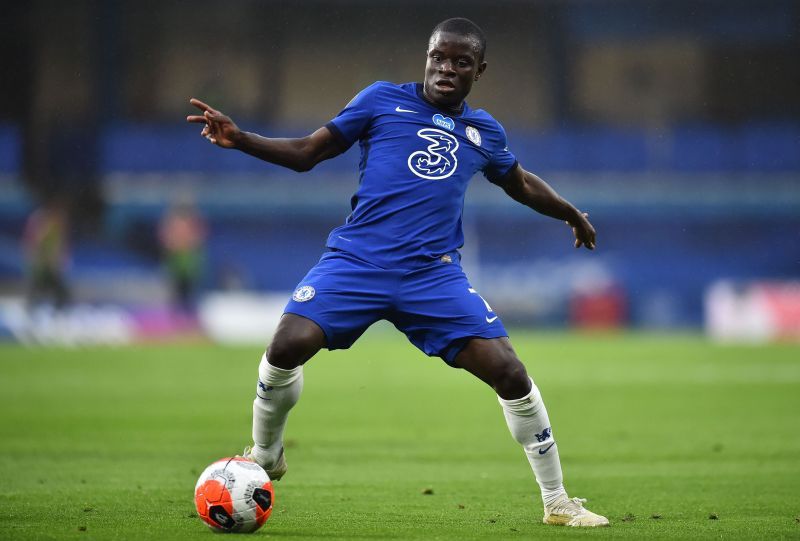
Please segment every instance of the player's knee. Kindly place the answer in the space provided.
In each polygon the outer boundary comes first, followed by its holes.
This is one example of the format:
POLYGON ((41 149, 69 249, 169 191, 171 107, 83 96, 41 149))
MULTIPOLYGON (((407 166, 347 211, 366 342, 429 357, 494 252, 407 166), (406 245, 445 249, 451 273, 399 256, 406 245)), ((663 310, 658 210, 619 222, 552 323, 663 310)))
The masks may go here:
POLYGON ((497 367, 493 380, 493 386, 496 393, 502 398, 508 400, 519 398, 527 395, 531 389, 531 382, 525 367, 522 362, 514 356, 512 359, 508 359, 497 367))
POLYGON ((281 322, 271 343, 267 350, 267 361, 273 366, 289 370, 293 369, 303 364, 313 356, 325 343, 324 334, 318 326, 309 320, 288 314, 281 322))
POLYGON ((308 349, 305 342, 301 336, 295 336, 288 338, 283 338, 276 336, 267 349, 267 361, 273 366, 287 370, 291 370, 303 364, 309 357, 307 353, 308 349))

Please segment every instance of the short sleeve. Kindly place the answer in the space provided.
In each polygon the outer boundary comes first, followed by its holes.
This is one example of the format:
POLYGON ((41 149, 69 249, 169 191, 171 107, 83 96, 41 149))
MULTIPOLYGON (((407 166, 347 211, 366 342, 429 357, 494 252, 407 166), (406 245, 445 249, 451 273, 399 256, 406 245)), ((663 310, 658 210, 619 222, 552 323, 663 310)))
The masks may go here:
POLYGON ((326 126, 346 149, 353 145, 356 141, 360 139, 367 129, 373 116, 375 96, 379 82, 373 84, 359 92, 334 119, 329 122, 326 126))
POLYGON ((498 142, 487 164, 483 170, 485 176, 491 183, 499 184, 502 178, 515 167, 518 162, 513 153, 509 151, 506 133, 502 126, 498 122, 498 127, 500 132, 498 142))

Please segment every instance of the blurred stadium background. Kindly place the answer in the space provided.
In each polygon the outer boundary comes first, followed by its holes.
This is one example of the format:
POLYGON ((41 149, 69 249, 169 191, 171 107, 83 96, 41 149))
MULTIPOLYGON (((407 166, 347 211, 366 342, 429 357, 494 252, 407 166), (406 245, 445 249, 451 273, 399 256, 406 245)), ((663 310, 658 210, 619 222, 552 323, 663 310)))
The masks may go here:
POLYGON ((707 329, 713 336, 757 340, 800 337, 800 4, 791 0, 510 1, 316 1, 296 2, 258 1, 169 3, 149 1, 6 2, 0 32, 0 259, 0 339, 27 342, 124 342, 199 333, 224 341, 264 340, 293 287, 320 255, 328 230, 345 219, 357 181, 357 148, 303 176, 207 144, 184 119, 193 95, 230 114, 243 129, 275 136, 304 135, 331 119, 358 90, 377 79, 401 82, 421 79, 426 40, 434 23, 451 16, 467 16, 483 27, 488 36, 488 72, 468 101, 489 111, 508 129, 510 146, 525 167, 540 174, 576 205, 590 212, 599 234, 597 252, 573 251, 568 228, 517 205, 481 177, 474 180, 466 199, 464 262, 474 284, 511 326, 662 329, 707 329), (36 241, 31 239, 31 214, 67 209, 62 235, 54 232, 69 296, 62 311, 29 301, 36 241), (196 208, 194 263, 197 288, 184 307, 175 306, 169 277, 164 216, 177 205, 196 208))

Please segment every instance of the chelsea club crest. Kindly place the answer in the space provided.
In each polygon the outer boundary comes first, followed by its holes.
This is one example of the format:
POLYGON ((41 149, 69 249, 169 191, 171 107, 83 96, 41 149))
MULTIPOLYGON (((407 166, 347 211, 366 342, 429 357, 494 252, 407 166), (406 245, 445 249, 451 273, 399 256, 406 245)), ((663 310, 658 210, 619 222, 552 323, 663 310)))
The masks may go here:
POLYGON ((481 137, 479 131, 475 128, 471 126, 466 126, 466 135, 469 140, 477 146, 481 146, 481 137))
POLYGON ((315 295, 315 289, 311 286, 305 285, 307 286, 302 286, 296 289, 292 297, 294 301, 299 302, 306 302, 312 299, 315 295))

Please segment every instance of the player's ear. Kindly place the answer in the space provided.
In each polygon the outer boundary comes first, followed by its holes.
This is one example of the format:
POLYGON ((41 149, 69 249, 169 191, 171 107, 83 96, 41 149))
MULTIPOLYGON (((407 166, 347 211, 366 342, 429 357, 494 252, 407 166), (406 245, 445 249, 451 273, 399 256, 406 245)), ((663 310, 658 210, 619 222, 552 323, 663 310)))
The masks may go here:
POLYGON ((475 75, 474 80, 477 81, 482 75, 486 69, 487 67, 487 63, 488 62, 484 61, 479 64, 479 65, 475 75))

